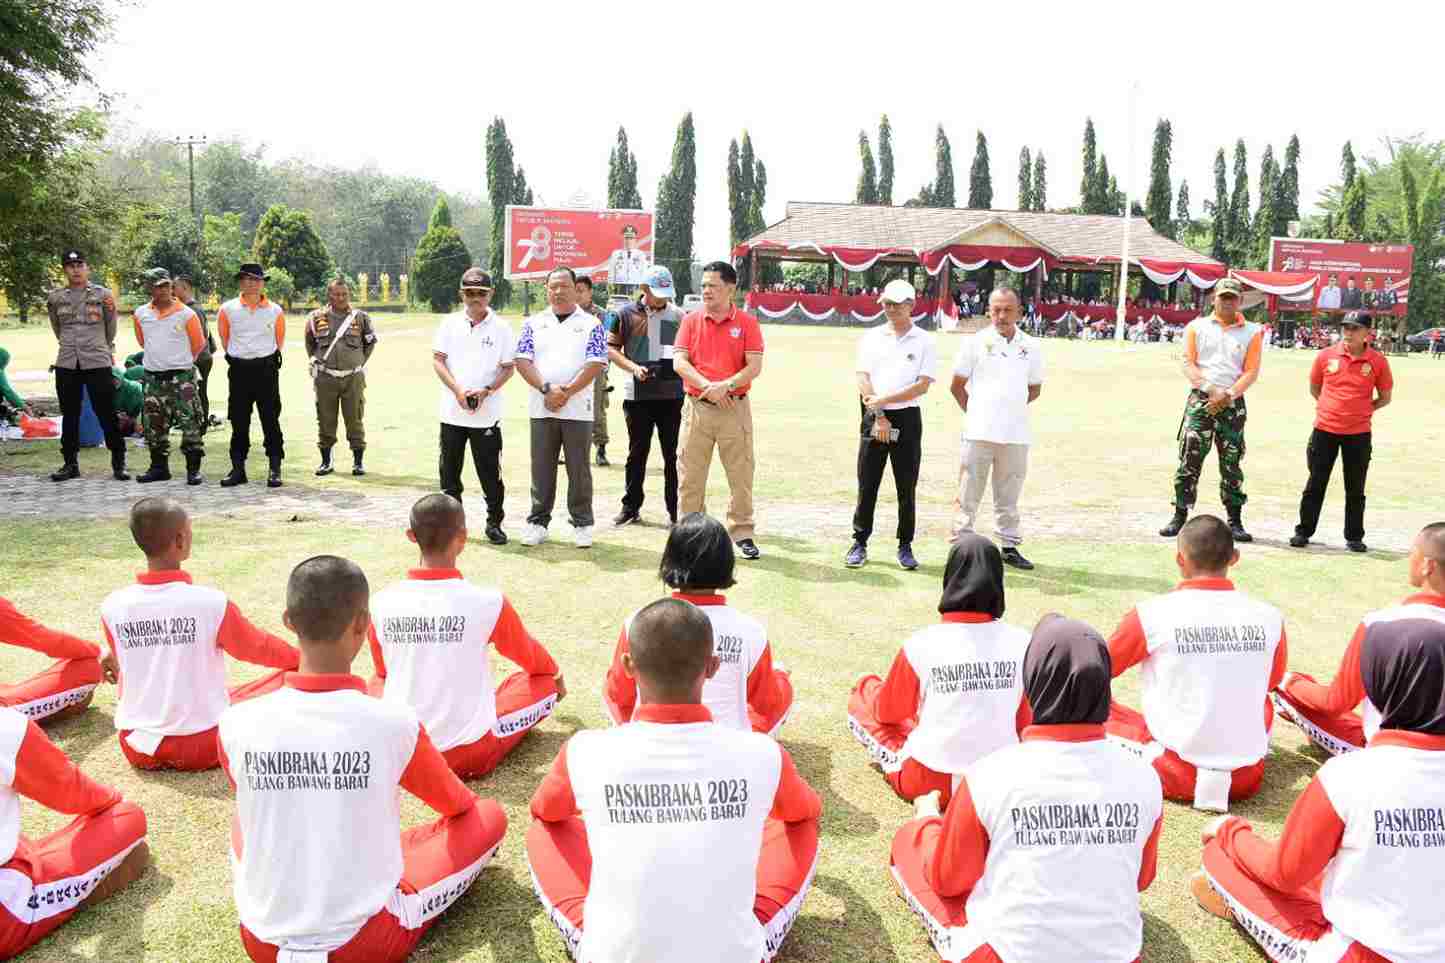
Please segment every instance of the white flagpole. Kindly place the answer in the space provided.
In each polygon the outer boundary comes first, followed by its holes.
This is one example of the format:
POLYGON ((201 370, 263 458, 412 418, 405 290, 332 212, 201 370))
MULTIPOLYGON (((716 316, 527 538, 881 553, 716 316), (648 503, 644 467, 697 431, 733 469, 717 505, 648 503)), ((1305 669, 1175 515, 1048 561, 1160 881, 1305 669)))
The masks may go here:
POLYGON ((1135 169, 1135 130, 1136 98, 1138 87, 1138 81, 1131 81, 1127 95, 1127 149, 1124 175, 1125 189, 1122 249, 1121 253, 1116 314, 1116 341, 1122 342, 1125 338, 1126 322, 1126 302, 1128 286, 1128 272, 1134 173, 1135 169))

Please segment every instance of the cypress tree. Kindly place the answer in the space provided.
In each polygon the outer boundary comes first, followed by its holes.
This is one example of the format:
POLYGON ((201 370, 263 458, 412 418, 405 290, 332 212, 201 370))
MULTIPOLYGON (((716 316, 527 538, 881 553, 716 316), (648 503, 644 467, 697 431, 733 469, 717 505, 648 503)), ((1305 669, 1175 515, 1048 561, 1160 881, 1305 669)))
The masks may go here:
POLYGON ((894 159, 892 145, 891 126, 885 113, 881 118, 878 135, 878 160, 877 203, 887 206, 893 205, 894 159))
POLYGON ((1438 266, 1442 250, 1438 228, 1442 217, 1442 184, 1439 170, 1432 171, 1422 197, 1409 164, 1400 163, 1407 240, 1414 245, 1413 265, 1407 317, 1408 330, 1418 331, 1436 322, 1445 306, 1445 294, 1442 290, 1442 277, 1438 266))
POLYGON ((1335 220, 1335 237, 1347 241, 1366 241, 1365 225, 1368 196, 1365 178, 1356 176, 1352 179, 1349 185, 1340 196, 1338 214, 1335 220))
POLYGON ((971 166, 968 205, 969 209, 991 209, 993 195, 987 143, 985 136, 980 129, 977 133, 975 155, 971 166))
POLYGON ((877 182, 873 155, 865 132, 860 131, 858 137, 861 169, 855 193, 855 203, 862 205, 876 205, 879 201, 877 182))
POLYGON ((535 202, 532 190, 528 187, 524 170, 520 165, 515 172, 513 186, 513 203, 517 205, 525 205, 530 206, 535 202))
POLYGON ((1187 180, 1185 178, 1181 183, 1177 198, 1175 213, 1175 230, 1172 236, 1177 239, 1184 238, 1191 224, 1190 197, 1187 180))
POLYGON ((513 151, 502 118, 496 117, 488 128, 485 144, 485 155, 487 174, 487 189, 492 217, 492 227, 488 262, 494 285, 493 304, 499 308, 505 306, 510 296, 511 284, 504 276, 507 263, 507 252, 505 248, 506 205, 514 203, 514 176, 513 151))
MULTIPOLYGON (((1297 134, 1291 136, 1286 149, 1284 166, 1280 178, 1281 200, 1277 212, 1280 222, 1287 227, 1288 223, 1299 219, 1299 179, 1298 164, 1300 152, 1300 143, 1297 134)), ((1281 236, 1287 231, 1280 231, 1281 236)))
POLYGON ((1026 211, 1033 209, 1033 181, 1032 160, 1028 146, 1024 146, 1021 150, 1019 157, 1017 210, 1026 211))
POLYGON ((1276 182, 1278 174, 1271 145, 1266 145, 1262 155, 1259 182, 1259 195, 1260 199, 1253 226, 1253 267, 1262 268, 1267 266, 1276 217, 1276 182))
POLYGON ((1212 213, 1213 218, 1212 229, 1213 235, 1210 256, 1221 263, 1228 263, 1228 239, 1230 206, 1227 181, 1227 171, 1224 148, 1220 147, 1217 152, 1214 165, 1215 185, 1215 196, 1212 213))
POLYGON ((608 198, 608 206, 612 208, 635 209, 642 207, 637 180, 637 164, 635 154, 630 151, 625 128, 619 127, 617 142, 609 157, 608 198))
POLYGON ((745 233, 745 225, 744 221, 746 209, 745 202, 741 190, 741 180, 739 168, 739 147, 737 138, 730 140, 728 159, 727 180, 730 221, 730 250, 741 241, 745 233))
POLYGON ((1172 238, 1177 236, 1171 216, 1172 187, 1170 173, 1172 146, 1172 127, 1169 120, 1161 118, 1156 125, 1151 158, 1151 176, 1145 205, 1146 217, 1153 228, 1160 233, 1172 238))
POLYGON ((938 124, 936 136, 936 172, 930 195, 933 206, 951 208, 956 206, 955 186, 950 144, 941 124, 938 124))
POLYGON ((1040 149, 1035 154, 1031 209, 1035 211, 1045 211, 1047 207, 1047 183, 1046 162, 1043 154, 1040 149))
POLYGON ((1351 143, 1347 140, 1342 148, 1341 167, 1342 190, 1347 190, 1354 182, 1356 175, 1356 165, 1351 143))
POLYGON ((696 186, 696 147, 693 117, 689 111, 678 125, 668 173, 661 180, 658 193, 656 241, 656 261, 671 267, 679 296, 691 293, 691 265, 692 261, 696 186))
POLYGON ((1083 138, 1083 174, 1080 187, 1080 210, 1084 213, 1100 213, 1096 210, 1098 197, 1097 176, 1096 140, 1094 126, 1091 118, 1087 118, 1083 138))
POLYGON ((1117 185, 1114 179, 1110 174, 1106 156, 1100 155, 1096 170, 1095 183, 1093 189, 1092 209, 1087 213, 1102 214, 1116 214, 1121 213, 1113 202, 1114 191, 1117 185))
POLYGON ((1245 266, 1249 261, 1252 245, 1250 234, 1250 200, 1247 167, 1247 151, 1242 139, 1238 139, 1235 146, 1233 167, 1234 185, 1230 202, 1228 236, 1229 262, 1236 266, 1245 266))
POLYGON ((746 230, 746 213, 750 209, 755 179, 755 154, 749 133, 745 129, 740 142, 739 161, 739 174, 740 198, 742 202, 743 218, 743 226, 746 230))
POLYGON ((453 227, 449 208, 444 197, 438 197, 429 222, 428 230, 418 243, 410 272, 412 280, 411 289, 416 297, 429 305, 434 312, 448 312, 457 302, 459 277, 471 265, 471 255, 457 230, 453 227))

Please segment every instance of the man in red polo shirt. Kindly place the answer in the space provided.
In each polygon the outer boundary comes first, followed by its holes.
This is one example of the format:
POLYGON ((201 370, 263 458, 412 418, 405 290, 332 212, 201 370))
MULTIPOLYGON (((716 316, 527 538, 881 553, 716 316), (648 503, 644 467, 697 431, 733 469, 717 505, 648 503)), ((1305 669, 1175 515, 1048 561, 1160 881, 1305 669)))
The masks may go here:
POLYGON ((1310 392, 1317 401, 1317 413, 1307 450, 1309 477, 1301 498, 1298 523, 1289 545, 1304 548, 1315 531, 1337 455, 1342 455, 1346 494, 1344 533, 1347 547, 1353 552, 1365 553, 1364 532, 1365 485, 1372 447, 1371 421, 1373 413, 1391 402, 1393 378, 1386 356, 1366 345, 1373 319, 1367 313, 1351 312, 1343 317, 1341 343, 1319 351, 1310 373, 1310 392))
POLYGON ((728 479, 731 499, 727 519, 730 534, 744 559, 757 559, 761 554, 754 541, 753 484, 755 465, 749 387, 762 371, 764 343, 757 319, 737 309, 732 300, 738 279, 734 267, 723 260, 704 265, 702 291, 704 309, 685 315, 675 338, 674 372, 682 378, 687 395, 682 418, 679 449, 680 514, 706 511, 704 492, 715 447, 728 479))

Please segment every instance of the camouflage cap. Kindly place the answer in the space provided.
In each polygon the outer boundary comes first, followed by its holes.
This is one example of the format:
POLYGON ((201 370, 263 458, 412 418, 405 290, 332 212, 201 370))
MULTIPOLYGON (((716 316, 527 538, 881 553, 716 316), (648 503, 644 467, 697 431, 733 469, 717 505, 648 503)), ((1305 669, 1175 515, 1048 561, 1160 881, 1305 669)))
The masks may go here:
POLYGON ((1227 277, 1218 281, 1214 289, 1215 297, 1227 296, 1241 297, 1243 289, 1242 284, 1235 278, 1227 277))
POLYGON ((172 277, 167 269, 161 267, 158 267, 147 270, 143 276, 147 288, 153 288, 159 285, 172 283, 172 277))

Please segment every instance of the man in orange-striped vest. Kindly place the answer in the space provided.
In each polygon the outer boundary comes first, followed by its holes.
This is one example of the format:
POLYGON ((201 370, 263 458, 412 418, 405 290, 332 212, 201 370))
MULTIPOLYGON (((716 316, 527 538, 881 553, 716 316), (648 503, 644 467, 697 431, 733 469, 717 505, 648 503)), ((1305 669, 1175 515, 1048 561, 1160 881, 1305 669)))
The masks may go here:
POLYGON ((236 277, 240 287, 240 296, 221 305, 218 315, 218 330, 228 365, 228 417, 232 431, 230 445, 231 471, 220 483, 225 488, 247 483, 245 464, 250 445, 249 433, 252 407, 256 409, 262 425, 265 452, 269 460, 268 487, 280 487, 284 444, 280 423, 281 404, 279 382, 285 331, 285 315, 282 307, 268 300, 264 293, 265 271, 259 263, 241 264, 236 277))

